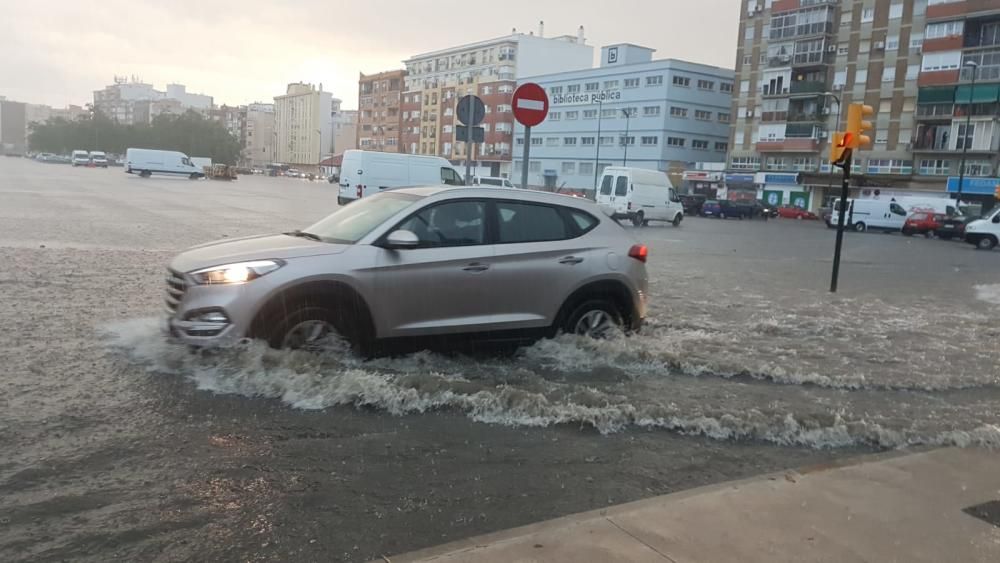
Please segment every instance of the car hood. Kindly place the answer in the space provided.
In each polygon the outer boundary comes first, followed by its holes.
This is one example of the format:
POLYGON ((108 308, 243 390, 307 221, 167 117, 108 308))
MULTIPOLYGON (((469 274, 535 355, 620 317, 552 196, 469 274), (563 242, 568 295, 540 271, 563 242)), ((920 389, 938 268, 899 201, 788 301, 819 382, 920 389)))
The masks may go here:
POLYGON ((351 245, 326 243, 303 238, 279 234, 277 235, 263 235, 221 240, 192 247, 178 255, 171 261, 170 267, 179 272, 187 272, 208 267, 244 261, 268 259, 289 259, 308 256, 338 254, 344 252, 351 245))

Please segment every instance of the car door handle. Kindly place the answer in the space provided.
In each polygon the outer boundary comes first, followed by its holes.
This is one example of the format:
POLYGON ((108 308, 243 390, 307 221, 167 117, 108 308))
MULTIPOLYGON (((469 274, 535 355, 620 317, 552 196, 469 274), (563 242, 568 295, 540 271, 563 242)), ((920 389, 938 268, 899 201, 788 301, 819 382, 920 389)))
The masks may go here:
POLYGON ((489 265, 476 262, 477 263, 472 263, 463 268, 461 268, 465 271, 472 272, 480 272, 488 270, 490 266, 489 265))
POLYGON ((572 256, 568 256, 559 260, 559 264, 574 265, 578 264, 584 261, 584 258, 576 257, 572 256))

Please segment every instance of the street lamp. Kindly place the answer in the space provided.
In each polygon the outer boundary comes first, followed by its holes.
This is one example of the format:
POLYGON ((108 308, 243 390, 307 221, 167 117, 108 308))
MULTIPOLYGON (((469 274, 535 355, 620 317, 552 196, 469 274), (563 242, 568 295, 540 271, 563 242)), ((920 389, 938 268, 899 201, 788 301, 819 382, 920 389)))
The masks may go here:
POLYGON ((623 166, 627 166, 627 155, 629 143, 629 136, 630 120, 631 114, 628 108, 623 108, 622 111, 626 119, 626 127, 624 139, 624 151, 623 166))
POLYGON ((970 134, 971 116, 973 108, 973 104, 974 90, 977 76, 978 64, 974 61, 968 59, 963 65, 972 68, 972 76, 969 94, 969 102, 967 110, 966 120, 963 138, 963 148, 955 206, 957 211, 961 203, 966 164, 966 159, 969 146, 971 143, 972 135, 970 134))
POLYGON ((594 171, 594 198, 596 201, 597 195, 599 168, 599 162, 601 138, 601 131, 603 107, 603 99, 598 98, 598 103, 599 107, 598 112, 598 125, 596 143, 595 141, 596 149, 594 171))
POLYGON ((318 142, 317 140, 319 154, 319 158, 317 167, 318 171, 317 174, 320 175, 322 174, 322 156, 323 152, 322 141, 322 132, 319 128, 316 131, 318 135, 318 142))

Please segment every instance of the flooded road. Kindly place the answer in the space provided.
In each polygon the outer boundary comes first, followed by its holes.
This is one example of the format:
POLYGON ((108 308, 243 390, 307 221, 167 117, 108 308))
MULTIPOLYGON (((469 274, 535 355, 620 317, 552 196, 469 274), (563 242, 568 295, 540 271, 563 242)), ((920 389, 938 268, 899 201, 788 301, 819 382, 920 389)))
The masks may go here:
POLYGON ((848 235, 839 295, 826 294, 833 232, 813 223, 686 220, 681 228, 655 227, 635 231, 651 247, 651 319, 640 336, 596 342, 566 336, 522 349, 512 356, 470 358, 423 353, 364 362, 335 349, 321 355, 277 352, 254 345, 203 355, 164 342, 158 331, 163 265, 178 250, 207 240, 299 228, 325 215, 335 204, 335 190, 329 184, 253 176, 234 183, 129 177, 119 169, 80 169, 0 158, 0 323, 0 452, 0 560, 366 560, 529 522, 756 473, 817 463, 877 450, 928 445, 994 446, 1000 444, 1000 252, 982 253, 965 244, 878 234, 848 235))

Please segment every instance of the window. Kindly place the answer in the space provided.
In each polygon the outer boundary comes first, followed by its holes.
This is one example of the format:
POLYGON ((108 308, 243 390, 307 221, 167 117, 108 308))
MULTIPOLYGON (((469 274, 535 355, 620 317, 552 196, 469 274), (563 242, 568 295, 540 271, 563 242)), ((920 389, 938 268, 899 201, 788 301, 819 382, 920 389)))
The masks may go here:
POLYGON ((500 94, 513 93, 514 91, 514 87, 515 86, 507 84, 509 85, 503 85, 499 86, 498 91, 500 94))
POLYGON ((592 162, 581 162, 578 167, 578 174, 582 176, 588 176, 593 175, 594 171, 594 166, 592 162))
POLYGON ((452 133, 453 131, 453 126, 451 125, 444 125, 442 128, 442 133, 452 133))
POLYGON ((971 160, 966 162, 965 171, 965 176, 992 176, 992 166, 989 160, 971 160))
POLYGON ((918 171, 920 175, 948 175, 949 173, 951 162, 950 160, 932 160, 921 160, 918 171))
POLYGON ((575 111, 567 111, 565 115, 566 120, 574 120, 578 119, 579 111, 577 110, 573 110, 575 111))
POLYGON ((874 8, 863 8, 862 13, 861 19, 861 23, 869 23, 873 21, 874 17, 874 8))
POLYGON ((541 146, 544 142, 543 138, 539 137, 533 137, 531 140, 531 146, 541 146))
POLYGON ((599 90, 600 88, 600 83, 598 82, 589 82, 585 84, 585 91, 590 92, 594 92, 599 90))
POLYGON ((621 135, 619 142, 619 146, 634 146, 635 142, 635 136, 627 136, 621 135))
POLYGON ((899 44, 899 35, 887 35, 885 42, 885 51, 893 51, 898 50, 899 44))
POLYGON ((920 65, 918 64, 907 65, 905 80, 915 80, 919 77, 920 65))
POLYGON ((583 113, 583 118, 586 119, 596 119, 597 117, 598 111, 596 110, 584 110, 583 113))
POLYGON ((575 236, 557 208, 552 206, 506 202, 496 202, 498 227, 497 244, 525 243, 564 240, 575 236))
POLYGON ((726 152, 728 149, 728 143, 726 142, 716 142, 715 145, 715 151, 726 152))
POLYGON ((441 180, 443 184, 450 185, 464 185, 465 183, 461 177, 451 168, 442 167, 440 172, 441 176, 441 180))
POLYGON ((911 33, 910 37, 909 44, 911 50, 921 49, 924 37, 923 33, 911 33))
POLYGON ((742 63, 744 66, 748 66, 752 64, 752 56, 750 55, 745 55, 743 58, 742 63))
POLYGON ((557 121, 561 120, 561 112, 550 112, 547 117, 548 120, 553 121, 557 121))
POLYGON ((957 127, 956 144, 956 150, 973 149, 973 141, 976 127, 976 123, 970 123, 967 130, 965 123, 959 123, 957 127))
MULTIPOLYGON (((400 224, 399 229, 411 231, 416 235, 420 242, 419 246, 424 248, 433 247, 447 247, 480 245, 485 243, 485 206, 483 202, 475 201, 459 201, 442 203, 422 210, 400 224)), ((446 170, 457 176, 452 170, 442 168, 442 178, 446 170)))
POLYGON ((742 170, 755 170, 759 169, 760 165, 759 157, 737 157, 733 156, 731 160, 730 168, 742 170))
POLYGON ((859 86, 863 87, 866 85, 868 72, 867 68, 860 68, 856 70, 855 79, 855 86, 859 86))
POLYGON ((565 175, 575 175, 576 171, 576 166, 575 162, 562 162, 561 169, 561 173, 565 175))
MULTIPOLYGON (((663 81, 663 75, 657 75, 655 76, 650 76, 646 77, 646 86, 655 86, 662 85, 663 81)), ((685 79, 688 81, 688 84, 684 84, 689 86, 689 79, 685 79)))
POLYGON ((895 81, 896 70, 894 66, 885 66, 883 69, 882 82, 888 82, 890 83, 895 81))
POLYGON ((687 118, 688 109, 679 107, 673 106, 670 109, 670 114, 672 117, 683 118, 687 118))
POLYGON ((628 178, 624 176, 618 176, 615 183, 615 196, 622 196, 627 195, 628 191, 628 178))
POLYGON ((840 55, 845 55, 849 54, 849 46, 846 44, 842 44, 838 46, 837 50, 837 54, 840 55))
POLYGON ((612 109, 605 109, 601 110, 601 117, 604 118, 613 118, 617 116, 618 114, 616 109, 610 108, 612 109))
POLYGON ((750 85, 750 81, 748 80, 742 80, 740 83, 740 93, 748 93, 749 91, 750 85))
POLYGON ((697 80, 697 87, 702 90, 714 90, 715 84, 713 81, 705 80, 697 80))
POLYGON ((624 80, 624 88, 635 88, 639 87, 640 83, 640 78, 628 78, 624 80))
MULTIPOLYGON (((720 82, 720 92, 727 93, 731 93, 733 90, 733 83, 727 82, 720 82)), ((675 78, 675 85, 676 83, 676 77, 675 78)))
POLYGON ((600 139, 600 145, 605 146, 609 146, 613 144, 614 140, 614 138, 610 136, 601 136, 600 139))
POLYGON ((576 146, 577 142, 577 138, 575 137, 565 137, 563 140, 563 145, 566 146, 576 146))
POLYGON ((580 91, 580 85, 576 84, 577 85, 569 85, 566 87, 567 93, 579 93, 580 91))
POLYGON ((745 35, 744 33, 745 40, 753 40, 755 36, 755 27, 751 21, 750 25, 747 25, 745 29, 745 35))
POLYGON ((945 22, 928 24, 925 29, 924 36, 927 39, 934 39, 955 36, 959 36, 963 34, 964 24, 963 20, 945 22))
POLYGON ((631 107, 627 108, 623 108, 622 112, 628 115, 628 117, 633 118, 638 116, 638 108, 634 107, 631 107))
POLYGON ((644 146, 654 146, 658 145, 658 136, 641 136, 641 144, 644 146))
POLYGON ((685 141, 683 138, 673 137, 667 137, 667 145, 675 147, 685 147, 685 141))
POLYGON ((924 53, 922 58, 921 67, 921 71, 934 71, 958 69, 961 63, 961 51, 945 51, 941 52, 924 53))
POLYGON ((889 19, 898 19, 902 17, 903 10, 903 6, 902 2, 891 3, 889 9, 889 19))
POLYGON ((512 109, 511 105, 507 104, 498 104, 497 107, 496 111, 500 113, 511 113, 512 109))
MULTIPOLYGON (((674 86, 685 87, 690 87, 690 78, 678 75, 674 75, 672 78, 672 83, 674 86)), ((647 86, 648 84, 649 78, 647 78, 647 86)), ((731 84, 730 86, 730 92, 731 90, 731 84)))
POLYGON ((694 115, 695 119, 702 120, 711 120, 712 116, 712 112, 703 110, 695 110, 694 115))
POLYGON ((603 86, 604 89, 615 89, 619 88, 619 81, 617 80, 607 80, 609 81, 604 81, 603 86))
POLYGON ((731 118, 730 114, 728 113, 720 112, 717 116, 719 122, 726 123, 730 122, 731 118))
POLYGON ((541 172, 541 162, 539 161, 530 161, 529 166, 529 172, 533 173, 537 173, 541 172))
POLYGON ((561 95, 563 90, 563 86, 553 86, 549 88, 549 93, 553 95, 561 95))
POLYGON ((867 173, 872 174, 912 174, 913 161, 909 160, 891 159, 869 159, 867 165, 867 173))
POLYGON ((643 109, 643 115, 648 117, 649 116, 659 116, 661 112, 661 106, 645 106, 643 109))
POLYGON ((559 146, 560 142, 560 139, 556 137, 549 137, 545 139, 545 145, 549 147, 552 147, 559 146))
POLYGON ((709 146, 709 142, 702 140, 692 140, 692 148, 698 150, 708 150, 709 146))

